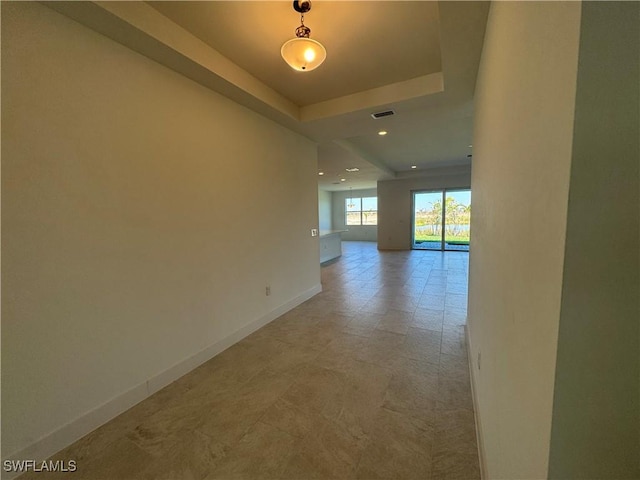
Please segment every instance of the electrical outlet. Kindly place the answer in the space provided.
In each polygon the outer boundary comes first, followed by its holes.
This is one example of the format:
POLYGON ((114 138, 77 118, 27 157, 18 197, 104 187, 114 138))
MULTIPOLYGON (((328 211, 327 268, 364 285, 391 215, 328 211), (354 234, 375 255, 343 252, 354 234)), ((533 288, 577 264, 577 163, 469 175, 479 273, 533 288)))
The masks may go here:
POLYGON ((478 352, 477 359, 477 367, 479 371, 481 367, 481 352, 478 352))
POLYGON ((270 296, 271 294, 271 288, 272 287, 268 286, 267 285, 265 290, 266 296, 270 296))
POLYGON ((318 230, 314 228, 312 229, 311 230, 311 236, 313 237, 317 237, 318 235, 318 230))

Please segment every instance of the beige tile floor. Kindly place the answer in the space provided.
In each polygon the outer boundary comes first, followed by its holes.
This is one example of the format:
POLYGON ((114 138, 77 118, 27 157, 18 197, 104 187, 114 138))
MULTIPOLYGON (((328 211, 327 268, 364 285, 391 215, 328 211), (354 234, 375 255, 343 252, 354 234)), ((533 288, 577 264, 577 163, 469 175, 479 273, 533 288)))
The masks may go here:
MULTIPOLYGON (((344 242, 344 256, 322 270, 323 292, 232 347, 200 367, 54 456, 58 459, 76 460, 79 469, 68 478, 85 479, 356 479, 480 479, 464 329, 466 310, 468 254, 461 252, 378 252, 374 243, 344 242)), ((21 477, 45 480, 63 475, 38 473, 21 477)))

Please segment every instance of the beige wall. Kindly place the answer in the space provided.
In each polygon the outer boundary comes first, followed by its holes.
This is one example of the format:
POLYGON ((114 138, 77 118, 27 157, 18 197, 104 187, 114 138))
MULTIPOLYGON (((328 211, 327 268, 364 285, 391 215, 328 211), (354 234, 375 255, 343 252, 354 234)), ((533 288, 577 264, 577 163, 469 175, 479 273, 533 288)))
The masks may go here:
POLYGON ((411 250, 412 206, 412 191, 449 188, 469 188, 471 181, 471 168, 467 167, 436 168, 423 175, 378 182, 378 248, 382 250, 411 250))
POLYGON ((547 474, 563 269, 569 176, 572 150, 574 107, 580 16, 580 2, 494 2, 491 7, 475 97, 476 107, 472 180, 473 204, 468 317, 473 378, 487 478, 545 478, 547 474))
POLYGON ((640 5, 636 2, 584 2, 582 6, 580 45, 563 284, 554 397, 549 476, 553 478, 640 478, 639 404, 638 361, 640 357, 639 332, 639 225, 640 221, 638 180, 640 157, 640 75, 640 5))
POLYGON ((319 219, 319 229, 323 231, 330 230, 332 229, 332 193, 327 191, 322 190, 318 190, 318 197, 319 219))
MULTIPOLYGON (((320 288, 318 240, 309 234, 318 223, 316 146, 311 142, 37 3, 2 2, 2 452, 4 457, 79 421, 91 410, 156 384, 169 379, 187 359, 246 332, 320 288), (272 295, 265 297, 265 286, 270 284, 272 295)), ((58 438, 41 453, 65 440, 58 438)), ((111 413, 128 402, 123 400, 111 413)))
POLYGON ((360 226, 354 225, 346 226, 345 205, 345 200, 350 197, 377 197, 377 189, 362 189, 364 190, 342 191, 332 192, 332 221, 333 229, 340 230, 348 230, 341 234, 343 240, 352 241, 368 241, 375 242, 377 239, 377 233, 378 227, 371 225, 360 226))

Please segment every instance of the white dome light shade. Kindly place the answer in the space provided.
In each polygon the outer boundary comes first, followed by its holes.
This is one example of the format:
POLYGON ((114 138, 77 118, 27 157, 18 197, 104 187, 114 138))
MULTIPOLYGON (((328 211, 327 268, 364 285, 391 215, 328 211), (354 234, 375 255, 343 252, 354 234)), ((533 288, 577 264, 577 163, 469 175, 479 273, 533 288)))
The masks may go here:
POLYGON ((283 58, 294 70, 301 71, 309 71, 313 70, 322 64, 326 58, 326 50, 322 44, 310 38, 299 37, 290 40, 284 43, 281 49, 281 54, 283 58))

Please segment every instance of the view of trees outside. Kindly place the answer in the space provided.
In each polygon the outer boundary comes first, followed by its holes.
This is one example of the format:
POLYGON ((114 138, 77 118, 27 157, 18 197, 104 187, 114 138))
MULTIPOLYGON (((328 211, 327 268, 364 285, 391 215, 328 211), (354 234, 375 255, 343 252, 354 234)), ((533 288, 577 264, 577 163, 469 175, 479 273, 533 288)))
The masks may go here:
POLYGON ((346 220, 345 225, 377 225, 377 197, 359 197, 357 198, 348 198, 345 200, 346 220))
POLYGON ((418 244, 424 242, 440 242, 442 237, 442 218, 444 209, 445 221, 445 242, 450 245, 468 245, 470 240, 471 193, 467 191, 446 192, 444 207, 442 202, 443 196, 442 192, 427 192, 415 194, 414 242, 418 244))
POLYGON ((414 194, 414 226, 415 230, 414 235, 414 240, 416 243, 428 241, 440 242, 441 238, 442 222, 442 192, 425 192, 414 194))

